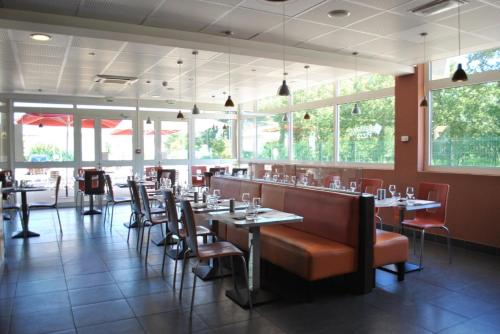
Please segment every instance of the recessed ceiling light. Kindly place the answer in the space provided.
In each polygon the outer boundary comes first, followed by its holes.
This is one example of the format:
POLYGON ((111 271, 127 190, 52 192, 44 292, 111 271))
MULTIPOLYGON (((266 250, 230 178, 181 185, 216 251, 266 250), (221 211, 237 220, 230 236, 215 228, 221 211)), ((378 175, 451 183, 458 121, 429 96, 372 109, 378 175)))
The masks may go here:
POLYGON ((49 35, 40 33, 34 33, 30 35, 30 38, 36 41, 48 41, 52 39, 53 38, 49 35))
POLYGON ((94 56, 97 54, 94 52, 89 52, 88 55, 90 56, 94 56))
POLYGON ((332 11, 328 12, 328 16, 331 18, 341 18, 350 16, 351 13, 347 10, 342 9, 338 9, 336 10, 330 10, 332 11))
POLYGON ((150 80, 146 80, 146 84, 150 84, 152 82, 150 80))

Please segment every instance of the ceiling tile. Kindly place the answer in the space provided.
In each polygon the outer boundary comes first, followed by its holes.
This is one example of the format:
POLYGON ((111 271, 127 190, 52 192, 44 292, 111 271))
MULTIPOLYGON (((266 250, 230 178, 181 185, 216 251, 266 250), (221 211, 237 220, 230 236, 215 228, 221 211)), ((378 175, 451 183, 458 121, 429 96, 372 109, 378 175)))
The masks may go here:
POLYGON ((427 23, 422 25, 387 36, 394 39, 401 39, 412 42, 417 43, 423 42, 423 38, 420 34, 423 32, 427 32, 426 40, 429 41, 437 39, 448 36, 453 36, 457 34, 457 30, 453 28, 448 27, 432 23, 427 23))
MULTIPOLYGON (((257 58, 249 56, 232 54, 231 57, 231 63, 234 64, 238 64, 243 65, 248 64, 256 60, 257 58)), ((214 60, 212 61, 223 62, 227 62, 228 60, 228 55, 226 54, 221 54, 212 59, 214 60)))
MULTIPOLYGON (((293 19, 285 23, 286 37, 286 45, 292 46, 304 41, 306 41, 322 34, 323 34, 336 29, 328 25, 318 24, 307 21, 293 19)), ((277 43, 282 44, 283 28, 281 24, 272 30, 261 34, 251 39, 253 40, 271 43, 277 43)))
POLYGON ((354 24, 348 27, 350 28, 364 32, 377 34, 382 36, 386 36, 397 33, 401 31, 416 27, 426 22, 421 18, 414 18, 410 16, 405 16, 386 12, 381 14, 360 22, 354 24))
MULTIPOLYGON (((249 8, 261 11, 273 13, 282 15, 283 11, 283 3, 278 1, 273 3, 269 1, 255 0, 246 0, 239 6, 249 8)), ((324 0, 301 0, 299 1, 290 1, 289 3, 285 3, 285 12, 287 16, 295 16, 301 13, 306 10, 311 8, 320 3, 324 2, 324 0)))
MULTIPOLYGON (((500 9, 492 6, 484 6, 461 14, 461 28, 465 31, 471 31, 476 30, 490 26, 498 25, 500 21, 500 9)), ((438 21, 438 23, 455 28, 457 28, 458 23, 456 15, 438 21)))
MULTIPOLYGON (((424 17, 411 13, 411 9, 413 9, 430 2, 430 0, 414 0, 406 3, 398 7, 391 9, 391 11, 405 15, 408 15, 412 17, 423 18, 425 21, 432 22, 442 19, 446 17, 455 16, 457 12, 457 9, 451 9, 444 12, 424 17)), ((472 0, 466 4, 461 6, 461 12, 464 13, 484 5, 485 4, 477 0, 472 0)))
POLYGON ((342 27, 353 23, 359 20, 372 16, 381 12, 380 10, 345 1, 337 0, 329 1, 305 13, 298 16, 298 18, 331 25, 342 27), (339 9, 348 10, 351 14, 347 17, 334 19, 328 16, 328 11, 339 9))
POLYGON ((9 8, 21 10, 27 10, 34 11, 51 13, 63 15, 74 15, 77 11, 80 0, 3 0, 4 8, 9 8))
POLYGON ((72 47, 73 47, 102 50, 118 51, 122 46, 126 42, 101 39, 74 36, 72 43, 72 47))
POLYGON ((394 8, 410 2, 413 0, 348 0, 351 2, 363 5, 370 6, 380 9, 386 10, 394 8))
MULTIPOLYGON (((492 47, 491 44, 492 44, 490 40, 479 37, 476 35, 465 33, 461 33, 461 45, 464 50, 468 48, 477 48, 481 46, 481 45, 485 45, 485 47, 492 47)), ((448 51, 454 51, 458 50, 458 35, 453 38, 445 38, 437 39, 428 43, 429 47, 434 47, 444 49, 448 51)))
POLYGON ((158 45, 154 45, 139 43, 128 43, 125 47, 122 52, 127 53, 135 53, 143 55, 143 54, 159 56, 166 56, 174 49, 173 47, 158 45))
POLYGON ((162 0, 139 0, 141 1, 133 0, 87 0, 82 1, 78 12, 78 16, 83 17, 88 17, 97 19, 117 21, 126 23, 137 24, 141 23, 143 19, 157 7, 162 0))
POLYGON ((61 47, 42 45, 30 44, 20 43, 16 43, 17 51, 20 56, 33 56, 38 57, 36 56, 53 57, 63 57, 65 52, 65 48, 61 47))
POLYGON ((355 45, 375 39, 377 37, 363 33, 345 29, 340 29, 316 39, 307 42, 308 46, 312 45, 316 45, 321 46, 329 50, 343 49, 344 48, 351 47, 355 45))
POLYGON ((496 25, 498 26, 493 26, 491 27, 478 30, 474 31, 474 33, 484 37, 487 38, 489 38, 496 41, 500 43, 500 25, 496 25))

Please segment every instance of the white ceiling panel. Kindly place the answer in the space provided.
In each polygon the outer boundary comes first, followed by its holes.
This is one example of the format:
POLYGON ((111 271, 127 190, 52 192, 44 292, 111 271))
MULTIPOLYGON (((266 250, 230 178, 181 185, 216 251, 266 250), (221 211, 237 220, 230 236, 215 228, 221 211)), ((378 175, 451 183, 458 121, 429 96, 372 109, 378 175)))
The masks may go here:
POLYGON ((500 25, 496 25, 498 26, 493 26, 488 28, 480 29, 476 31, 473 32, 476 34, 482 36, 486 38, 489 38, 493 40, 498 41, 500 40, 500 25))
POLYGON ((381 12, 380 10, 374 8, 339 0, 335 0, 333 1, 328 1, 317 7, 298 16, 298 18, 312 21, 336 26, 341 27, 346 26, 360 20, 377 14, 381 12), (352 14, 343 18, 330 18, 327 13, 333 10, 347 10, 352 14))
POLYGON ((123 50, 124 53, 128 53, 145 54, 159 56, 167 56, 174 48, 166 46, 137 43, 127 43, 127 44, 123 50))
POLYGON ((20 56, 31 56, 38 57, 36 56, 53 57, 57 57, 62 58, 65 52, 65 48, 61 47, 43 45, 29 44, 17 42, 16 44, 17 52, 20 56))
MULTIPOLYGON (((496 25, 500 24, 500 8, 496 8, 492 6, 484 6, 461 14, 461 28, 467 31, 471 31, 496 25)), ((458 22, 456 15, 455 16, 446 18, 438 21, 436 21, 440 24, 455 28, 457 28, 458 22)))
POLYGON ((372 40, 378 38, 368 34, 345 29, 340 29, 338 30, 318 38, 312 40, 307 42, 307 45, 316 45, 321 46, 330 50, 345 49, 343 48, 351 47, 358 44, 372 40))
MULTIPOLYGON (((285 43, 290 46, 294 46, 301 42, 306 41, 322 34, 335 30, 336 28, 326 25, 314 23, 307 21, 292 19, 285 23, 286 35, 285 33, 286 39, 285 43)), ((256 36, 253 40, 271 43, 282 43, 283 27, 280 23, 280 25, 269 31, 256 36)))
POLYGON ((118 51, 124 44, 124 42, 92 38, 82 37, 74 37, 72 44, 73 47, 91 49, 97 50, 101 50, 118 51))
POLYGON ((87 0, 82 1, 78 12, 78 16, 85 17, 116 21, 127 23, 138 24, 161 3, 161 0, 87 0))
POLYGON ((63 15, 76 15, 80 1, 81 0, 3 0, 3 3, 6 8, 12 8, 22 10, 27 10, 52 13, 63 15))
MULTIPOLYGON (((231 57, 231 62, 232 64, 236 64, 245 65, 255 61, 256 58, 254 57, 242 55, 238 55, 232 54, 231 57)), ((228 60, 228 55, 226 54, 220 54, 214 58, 213 57, 213 61, 220 62, 227 62, 228 60)))
MULTIPOLYGON (((416 8, 420 6, 430 2, 430 0, 414 0, 406 3, 400 6, 391 9, 393 12, 411 16, 420 17, 410 12, 411 9, 416 8)), ((434 22, 450 16, 456 16, 457 12, 457 8, 451 9, 438 14, 433 15, 425 17, 425 20, 429 22, 434 22)), ((469 0, 467 4, 462 5, 461 10, 462 13, 472 10, 479 7, 484 6, 484 4, 478 0, 469 0)))
POLYGON ((426 40, 429 41, 449 36, 453 36, 457 34, 457 30, 456 29, 432 23, 428 23, 387 36, 394 39, 400 39, 416 43, 420 43, 423 42, 423 37, 419 35, 424 32, 427 32, 426 40))
POLYGON ((348 0, 351 2, 363 5, 370 6, 374 7, 378 9, 382 9, 386 10, 394 8, 408 3, 412 1, 413 0, 348 0))
MULTIPOLYGON (((273 3, 274 2, 259 0, 246 0, 239 6, 266 12, 268 12, 282 15, 283 9, 283 4, 278 1, 273 3)), ((325 2, 325 0, 301 0, 299 1, 293 1, 285 2, 285 12, 286 16, 295 16, 302 12, 315 6, 321 3, 325 2)))
POLYGON ((382 36, 386 36, 410 29, 421 25, 425 23, 423 19, 419 17, 413 17, 408 15, 404 16, 402 15, 386 12, 381 14, 360 22, 353 24, 349 28, 361 31, 363 32, 377 34, 382 36))

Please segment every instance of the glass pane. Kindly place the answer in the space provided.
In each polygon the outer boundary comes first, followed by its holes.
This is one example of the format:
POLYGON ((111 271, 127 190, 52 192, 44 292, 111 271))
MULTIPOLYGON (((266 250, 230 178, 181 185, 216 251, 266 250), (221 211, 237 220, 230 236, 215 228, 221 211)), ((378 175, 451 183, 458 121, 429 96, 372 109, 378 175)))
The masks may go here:
POLYGON ((251 159, 255 157, 255 151, 256 129, 256 122, 255 118, 248 118, 246 119, 242 119, 241 124, 241 147, 240 158, 245 159, 251 159))
POLYGON ((0 162, 7 162, 8 160, 8 139, 7 134, 8 132, 7 113, 1 112, 0 115, 0 162))
POLYGON ((82 161, 95 161, 95 119, 82 119, 81 124, 81 135, 82 157, 82 161))
POLYGON ((303 161, 322 161, 324 162, 333 160, 333 145, 334 141, 333 137, 334 133, 333 129, 334 113, 332 107, 328 107, 292 113, 293 117, 293 152, 294 160, 303 161), (310 117, 309 121, 304 118, 306 111, 310 117))
MULTIPOLYGON (((107 167, 103 167, 104 172, 110 175, 113 186, 117 183, 127 183, 127 177, 133 175, 133 170, 132 166, 109 166, 107 167)), ((130 197, 129 188, 121 188, 114 186, 113 188, 115 197, 130 197)))
MULTIPOLYGON (((39 192, 30 192, 28 196, 29 203, 38 202, 48 202, 53 203, 55 200, 55 185, 57 176, 61 176, 61 182, 59 192, 59 202, 74 202, 74 188, 75 184, 74 179, 73 168, 15 168, 15 178, 18 182, 25 181, 34 186, 38 186, 47 188, 47 190, 39 192)), ((18 203, 20 203, 20 196, 18 199, 18 203)))
POLYGON ((263 116, 257 117, 257 130, 258 134, 257 141, 257 158, 262 159, 283 160, 288 158, 288 122, 282 122, 283 114, 276 114, 278 115, 263 116))
POLYGON ((15 146, 15 161, 21 162, 26 161, 35 162, 58 161, 74 161, 74 138, 73 115, 67 114, 31 113, 14 112, 14 138, 18 138, 22 140, 22 144, 15 146))
POLYGON ((202 119, 195 119, 195 159, 228 159, 232 158, 232 120, 202 119))
POLYGON ((293 92, 293 104, 297 104, 307 102, 326 99, 334 96, 333 83, 329 83, 327 84, 311 87, 307 90, 305 89, 293 92))
POLYGON ((102 160, 132 160, 133 142, 133 137, 132 120, 104 119, 101 122, 102 160))
POLYGON ((436 166, 457 166, 500 167, 500 82, 492 82, 488 83, 451 88, 432 91, 431 136, 431 155, 430 164, 436 166))
POLYGON ((161 121, 161 145, 162 159, 188 159, 188 126, 187 122, 167 121, 161 121))
POLYGON ((261 112, 264 111, 272 110, 278 108, 284 107, 288 105, 288 97, 284 96, 270 96, 257 101, 257 110, 261 112))
POLYGON ((150 120, 150 124, 148 124, 146 119, 143 123, 144 142, 143 145, 144 156, 144 160, 154 160, 155 158, 155 122, 150 120))
POLYGON ((358 105, 361 110, 361 114, 356 115, 352 115, 353 103, 339 105, 339 161, 351 163, 394 163, 394 120, 395 116, 394 111, 394 97, 383 98, 358 102, 358 105))
POLYGON ((380 89, 392 87, 395 85, 395 81, 394 76, 374 73, 368 73, 357 77, 353 77, 345 79, 339 81, 339 96, 349 95, 361 92, 378 90, 380 89))
POLYGON ((437 79, 450 78, 456 69, 458 63, 461 63, 464 70, 469 74, 489 71, 500 70, 500 48, 487 50, 459 56, 432 61, 431 71, 431 79, 437 79))
POLYGON ((188 170, 188 166, 186 165, 162 165, 163 170, 164 169, 175 169, 176 171, 176 181, 178 185, 186 186, 188 183, 188 175, 189 177, 188 170))

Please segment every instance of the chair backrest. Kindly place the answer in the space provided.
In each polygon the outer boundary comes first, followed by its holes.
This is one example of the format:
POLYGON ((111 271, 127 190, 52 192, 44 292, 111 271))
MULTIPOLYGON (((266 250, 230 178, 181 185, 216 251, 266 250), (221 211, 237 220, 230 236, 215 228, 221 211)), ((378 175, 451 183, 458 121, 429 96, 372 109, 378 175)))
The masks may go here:
POLYGON ((144 185, 140 185, 139 189, 142 202, 142 205, 146 219, 146 220, 151 221, 152 221, 151 213, 150 204, 146 187, 144 185))
POLYGON ((196 175, 198 174, 203 175, 206 171, 207 173, 207 167, 205 166, 191 166, 191 171, 192 175, 196 175))
MULTIPOLYGON (((10 173, 11 176, 12 174, 10 170, 2 170, 4 171, 0 171, 0 183, 2 187, 3 188, 12 186, 12 180, 11 182, 7 182, 6 179, 6 174, 9 173, 10 173)), ((8 194, 3 192, 2 197, 4 200, 8 198, 8 194)))
POLYGON ((376 195, 378 189, 382 188, 383 186, 383 180, 381 179, 376 179, 362 178, 360 181, 360 188, 361 192, 372 194, 372 195, 376 195))
POLYGON ((114 201, 114 194, 112 182, 111 178, 109 174, 105 174, 104 176, 105 178, 106 188, 107 190, 108 200, 113 201, 114 201))
POLYGON ((179 222, 176 205, 175 199, 173 194, 171 190, 166 190, 162 192, 165 200, 165 205, 168 217, 168 227, 169 231, 175 235, 179 236, 179 222))
POLYGON ((84 176, 84 190, 85 194, 100 195, 104 194, 104 188, 105 184, 104 175, 105 171, 90 170, 86 170, 84 176))
POLYGON ((417 199, 419 199, 436 201, 441 203, 441 207, 436 209, 418 210, 416 213, 416 217, 420 218, 429 219, 433 219, 440 222, 445 223, 446 221, 447 203, 450 185, 446 184, 423 182, 419 184, 417 199))
POLYGON ((247 173, 247 168, 233 168, 232 171, 232 176, 237 176, 239 172, 242 172, 243 175, 246 175, 247 173))
POLYGON ((322 181, 323 187, 330 188, 331 184, 332 182, 333 184, 335 180, 341 180, 341 177, 338 175, 328 175, 324 177, 322 181))
POLYGON ((160 179, 163 178, 169 178, 171 181, 172 185, 175 185, 176 179, 176 170, 174 169, 158 169, 157 172, 157 181, 160 182, 160 179))
POLYGON ((141 204, 137 183, 135 180, 128 180, 127 182, 129 189, 131 197, 131 205, 132 211, 136 214, 140 214, 142 213, 141 204))
POLYGON ((55 200, 54 205, 57 206, 58 202, 58 196, 60 187, 61 177, 59 174, 56 179, 55 190, 55 200))
POLYGON ((195 223, 194 214, 190 202, 182 199, 181 204, 182 218, 185 228, 186 232, 186 242, 188 247, 195 256, 198 256, 198 250, 197 237, 195 223))

